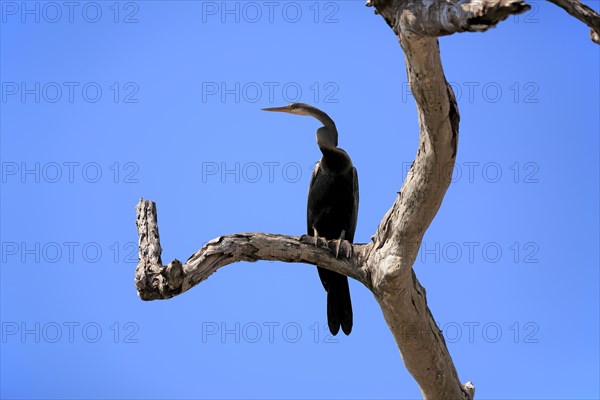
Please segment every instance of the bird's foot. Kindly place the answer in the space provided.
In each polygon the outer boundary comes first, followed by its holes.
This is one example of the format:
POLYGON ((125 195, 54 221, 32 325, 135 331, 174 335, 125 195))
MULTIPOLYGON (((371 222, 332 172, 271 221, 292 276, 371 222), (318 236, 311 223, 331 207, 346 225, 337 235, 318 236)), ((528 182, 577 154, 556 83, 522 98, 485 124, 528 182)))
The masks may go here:
POLYGON ((300 236, 300 241, 308 244, 313 245, 316 247, 322 247, 326 246, 327 242, 324 238, 320 237, 316 237, 309 235, 304 235, 300 236))
POLYGON ((314 245, 316 245, 316 241, 315 237, 308 235, 305 234, 300 237, 300 241, 303 243, 314 245))
POLYGON ((341 239, 337 239, 339 240, 332 240, 331 243, 335 247, 331 250, 334 251, 336 259, 337 257, 338 259, 340 255, 343 257, 347 258, 351 258, 353 255, 353 247, 351 243, 349 241, 341 239))

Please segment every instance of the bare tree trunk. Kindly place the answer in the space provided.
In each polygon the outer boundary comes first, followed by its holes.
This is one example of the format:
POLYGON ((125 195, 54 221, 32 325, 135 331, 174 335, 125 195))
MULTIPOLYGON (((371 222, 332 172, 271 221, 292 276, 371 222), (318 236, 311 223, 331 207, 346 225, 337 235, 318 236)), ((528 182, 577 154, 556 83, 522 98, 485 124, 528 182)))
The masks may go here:
MULTIPOLYGON (((530 7, 521 0, 464 0, 460 1, 424 0, 372 0, 366 5, 373 6, 397 34, 405 56, 410 87, 416 102, 420 128, 419 145, 415 160, 391 209, 385 214, 370 244, 354 244, 352 257, 339 259, 333 256, 334 241, 316 244, 310 237, 294 237, 261 233, 244 233, 220 237, 210 242, 183 263, 175 259, 166 267, 162 264, 155 203, 142 199, 136 207, 139 238, 139 261, 136 271, 135 281, 139 295, 143 300, 166 299, 186 291, 204 280, 219 268, 238 261, 272 260, 313 264, 351 277, 363 283, 375 296, 401 353, 405 365, 417 382, 425 399, 473 399, 475 387, 469 382, 462 385, 443 337, 427 305, 425 289, 419 283, 412 268, 424 234, 440 207, 449 184, 457 153, 459 114, 455 96, 444 75, 437 36, 469 31, 485 31, 511 15, 527 11, 530 7)), ((577 0, 550 0, 556 2, 572 2, 577 0)))

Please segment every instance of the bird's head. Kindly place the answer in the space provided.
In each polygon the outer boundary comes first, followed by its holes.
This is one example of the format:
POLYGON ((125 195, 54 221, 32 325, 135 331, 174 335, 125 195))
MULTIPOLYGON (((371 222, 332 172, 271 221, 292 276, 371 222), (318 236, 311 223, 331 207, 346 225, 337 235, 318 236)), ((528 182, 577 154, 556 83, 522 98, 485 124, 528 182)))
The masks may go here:
POLYGON ((323 125, 323 127, 317 130, 317 142, 320 148, 336 148, 338 141, 338 133, 334 122, 326 113, 313 106, 303 103, 292 103, 284 107, 264 108, 263 111, 282 112, 298 115, 310 116, 319 120, 323 125))
POLYGON ((327 128, 335 130, 335 124, 331 118, 324 112, 315 107, 308 104, 302 103, 292 103, 284 107, 265 108, 262 110, 266 111, 279 112, 283 112, 298 115, 306 116, 310 116, 315 118, 319 120, 327 128))
POLYGON ((279 112, 283 112, 297 115, 314 116, 317 109, 316 108, 304 103, 291 103, 291 104, 281 107, 265 108, 262 110, 266 111, 279 112))

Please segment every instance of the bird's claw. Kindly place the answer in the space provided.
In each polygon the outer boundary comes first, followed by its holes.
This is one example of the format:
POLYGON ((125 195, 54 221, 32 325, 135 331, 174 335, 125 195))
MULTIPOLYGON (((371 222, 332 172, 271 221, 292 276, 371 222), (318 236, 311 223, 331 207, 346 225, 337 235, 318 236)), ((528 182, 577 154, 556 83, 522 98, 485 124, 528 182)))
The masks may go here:
POLYGON ((309 235, 305 235, 300 236, 300 241, 308 244, 313 245, 316 247, 321 247, 325 245, 326 245, 326 241, 324 238, 320 237, 316 237, 309 235))
POLYGON ((346 258, 351 258, 353 255, 353 247, 351 243, 349 241, 340 239, 338 240, 332 240, 331 243, 335 246, 333 250, 335 254, 336 259, 337 258, 341 255, 346 258))
POLYGON ((305 234, 300 237, 300 241, 307 244, 312 245, 316 247, 327 247, 334 252, 336 258, 342 257, 349 258, 353 257, 353 245, 349 241, 341 239, 332 240, 328 241, 324 238, 319 236, 317 237, 305 234))
POLYGON ((316 244, 316 241, 314 237, 309 235, 305 235, 307 234, 300 236, 300 241, 304 243, 317 245, 316 244))
POLYGON ((327 241, 325 238, 318 236, 316 238, 316 242, 315 247, 326 247, 327 245, 327 241))

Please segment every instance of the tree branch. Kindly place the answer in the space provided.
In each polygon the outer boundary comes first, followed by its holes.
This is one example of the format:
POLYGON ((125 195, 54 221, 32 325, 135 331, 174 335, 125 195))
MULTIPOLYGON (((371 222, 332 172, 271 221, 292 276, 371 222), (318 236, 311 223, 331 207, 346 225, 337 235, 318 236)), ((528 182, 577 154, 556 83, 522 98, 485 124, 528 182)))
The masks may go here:
MULTIPOLYGON (((411 269, 423 236, 438 211, 450 182, 457 151, 459 115, 456 100, 452 90, 445 78, 442 67, 437 39, 433 38, 400 34, 400 40, 405 56, 410 87, 417 104, 420 128, 419 146, 415 160, 392 207, 383 219, 375 236, 375 247, 379 248, 386 243, 393 244, 391 251, 400 258, 396 273, 400 273, 400 268, 411 269)), ((387 280, 394 271, 386 271, 387 280)))
POLYGON ((583 22, 590 27, 590 39, 597 44, 600 44, 600 15, 591 8, 577 0, 547 0, 562 8, 571 15, 583 22))
POLYGON ((469 399, 474 397, 474 386, 469 382, 462 386, 444 340, 427 305, 425 290, 418 281, 412 268, 424 234, 438 211, 450 182, 456 157, 460 116, 454 94, 444 75, 436 36, 457 32, 486 30, 513 13, 520 13, 530 8, 524 2, 503 0, 463 1, 458 3, 419 1, 379 1, 372 2, 376 10, 396 32, 405 55, 409 84, 417 106, 420 130, 419 146, 415 160, 392 207, 384 217, 374 237, 374 251, 370 253, 368 264, 373 266, 372 276, 374 291, 388 325, 392 331, 406 367, 418 383, 425 399, 451 398, 469 399))
POLYGON ((161 260, 162 249, 158 232, 156 206, 154 202, 141 199, 136 208, 137 218, 136 222, 139 238, 139 259, 135 279, 138 295, 144 300, 167 299, 184 292, 206 279, 218 269, 226 265, 240 261, 252 262, 262 260, 305 263, 319 266, 351 277, 370 287, 370 277, 362 266, 366 255, 370 251, 371 245, 354 244, 351 258, 334 258, 333 253, 336 240, 319 242, 317 247, 311 237, 297 237, 260 233, 242 233, 219 237, 207 243, 204 247, 194 254, 183 265, 177 258, 164 267, 161 260))
POLYGON ((443 36, 461 32, 483 32, 493 27, 498 23, 513 14, 520 14, 532 8, 522 0, 471 0, 449 1, 409 0, 369 0, 366 5, 376 7, 376 13, 381 14, 397 35, 401 33, 432 37, 443 36))
POLYGON ((471 399, 475 392, 472 384, 461 385, 458 375, 444 340, 428 307, 425 291, 418 281, 412 269, 423 235, 438 211, 450 182, 457 151, 459 115, 453 91, 444 76, 437 39, 401 33, 399 39, 405 54, 409 83, 417 105, 420 129, 419 146, 415 160, 392 207, 384 217, 374 238, 374 250, 368 263, 375 266, 372 275, 374 291, 388 325, 392 331, 406 367, 418 383, 425 399, 471 399))
POLYGON ((461 385, 458 375, 447 347, 444 338, 427 305, 426 292, 417 279, 415 273, 410 269, 400 285, 398 293, 388 291, 376 295, 386 321, 394 336, 406 367, 418 383, 424 399, 473 399, 475 390, 471 382, 461 385))
POLYGON ((141 199, 136 208, 137 217, 136 222, 139 238, 139 257, 135 278, 138 295, 144 300, 168 299, 182 293, 206 279, 219 268, 238 261, 268 260, 314 264, 351 277, 361 282, 374 293, 391 330, 395 337, 406 365, 418 381, 425 398, 448 398, 471 399, 474 389, 469 383, 464 387, 458 384, 458 377, 443 338, 427 306, 425 291, 410 268, 406 270, 410 274, 407 279, 398 279, 391 284, 385 278, 375 286, 371 275, 390 270, 387 265, 395 259, 391 256, 381 260, 373 255, 373 244, 354 244, 351 258, 335 258, 333 251, 337 241, 320 242, 316 247, 313 238, 257 233, 242 233, 219 237, 211 241, 189 258, 185 264, 176 259, 166 266, 162 266, 161 255, 162 251, 158 229, 156 203, 141 199))

